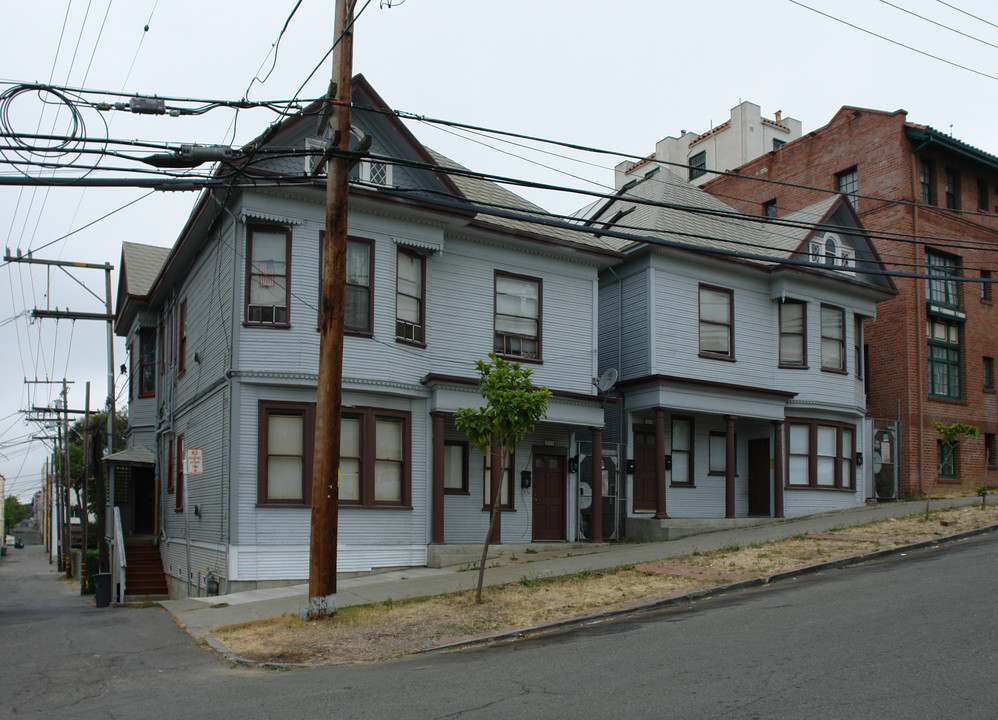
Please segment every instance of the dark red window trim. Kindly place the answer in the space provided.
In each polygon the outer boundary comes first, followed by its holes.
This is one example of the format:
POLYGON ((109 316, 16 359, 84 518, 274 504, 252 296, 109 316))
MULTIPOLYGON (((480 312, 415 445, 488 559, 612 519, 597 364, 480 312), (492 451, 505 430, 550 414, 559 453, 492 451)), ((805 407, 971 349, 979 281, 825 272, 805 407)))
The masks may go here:
POLYGON ((340 499, 340 506, 349 508, 411 509, 411 476, 412 472, 411 449, 411 431, 412 421, 410 412, 368 407, 360 408, 354 407, 342 413, 342 418, 351 418, 360 420, 360 436, 361 454, 360 458, 359 501, 340 499), (400 502, 375 501, 376 427, 378 419, 402 420, 402 457, 401 498, 400 502))
POLYGON ((734 302, 732 289, 701 283, 698 286, 698 341, 699 357, 729 361, 735 361, 735 329, 734 302), (702 320, 701 295, 701 290, 706 290, 726 294, 729 300, 729 324, 725 324, 702 320), (725 326, 729 328, 728 354, 702 350, 702 343, 699 336, 700 330, 705 321, 708 324, 725 326))
MULTIPOLYGON (((418 260, 420 268, 420 295, 417 299, 419 303, 419 318, 415 325, 399 318, 397 308, 395 333, 397 342, 422 347, 426 347, 426 256, 409 249, 400 247, 397 250, 397 258, 404 255, 418 260), (408 326, 412 326, 412 337, 406 337, 408 326)), ((398 298, 401 294, 398 285, 398 264, 396 270, 396 309, 398 304, 398 298)))
POLYGON ((820 339, 823 344, 826 339, 835 341, 835 338, 825 336, 821 316, 825 310, 836 311, 840 314, 841 321, 840 325, 841 329, 841 336, 838 341, 840 347, 839 351, 842 367, 826 366, 824 363, 824 356, 823 349, 819 348, 821 351, 821 370, 827 372, 847 374, 847 356, 845 351, 847 331, 845 310, 841 307, 822 303, 820 306, 819 317, 819 331, 820 339))
POLYGON ((309 507, 311 504, 315 425, 315 403, 309 403, 270 401, 260 401, 258 407, 258 488, 257 507, 309 507), (298 416, 302 418, 302 497, 298 499, 271 499, 268 495, 268 474, 269 420, 272 415, 298 416))
POLYGON ((177 364, 177 374, 180 375, 184 373, 186 369, 186 347, 187 343, 186 328, 186 320, 187 300, 186 298, 179 304, 177 336, 178 335, 177 355, 178 359, 177 364))
MULTIPOLYGON (((353 236, 348 236, 346 246, 362 244, 368 246, 368 284, 364 286, 346 281, 346 287, 362 287, 367 290, 368 300, 368 308, 367 312, 368 326, 366 330, 360 328, 352 327, 347 324, 347 314, 344 315, 344 334, 359 337, 373 337, 374 317, 375 244, 372 239, 353 236)), ((317 327, 321 324, 322 294, 322 279, 325 243, 325 230, 320 232, 319 245, 319 261, 318 265, 319 285, 317 327)))
POLYGON ((175 489, 175 511, 180 512, 184 511, 183 494, 184 482, 185 478, 184 471, 184 438, 183 434, 176 435, 176 459, 177 463, 175 489))
POLYGON ((501 357, 528 363, 543 363, 543 282, 541 278, 537 277, 494 270, 493 295, 493 350, 501 357), (537 346, 536 357, 528 357, 500 351, 496 346, 496 339, 499 334, 495 322, 498 315, 498 277, 511 278, 536 283, 538 299, 537 322, 537 333, 536 337, 503 333, 504 336, 519 337, 536 340, 537 346))
POLYGON ((808 303, 798 300, 788 300, 781 301, 778 308, 778 367, 785 369, 808 369, 807 340, 807 315, 808 303), (784 335, 793 336, 797 336, 799 333, 784 333, 783 328, 783 315, 784 307, 789 304, 798 305, 802 307, 802 328, 799 334, 801 338, 802 348, 802 360, 798 363, 784 360, 782 353, 782 340, 784 335))
POLYGON ((785 423, 785 459, 787 471, 784 485, 786 489, 805 489, 852 492, 856 490, 856 452, 857 430, 855 424, 849 423, 807 418, 787 417, 785 423), (790 425, 809 425, 808 470, 808 484, 795 484, 791 482, 789 469, 790 451, 790 425), (836 427, 835 485, 818 485, 817 480, 817 430, 818 426, 836 427), (850 430, 852 434, 852 445, 849 456, 843 455, 842 430, 850 430), (850 477, 842 479, 842 460, 848 460, 850 464, 850 477))
MULTIPOLYGON (((515 489, 516 485, 515 476, 515 452, 507 454, 508 466, 507 471, 509 475, 509 481, 507 487, 507 498, 500 498, 500 510, 504 512, 509 511, 515 511, 515 489)), ((483 504, 482 511, 490 511, 490 499, 487 495, 487 486, 485 482, 485 469, 490 467, 487 463, 489 459, 483 455, 483 504)))
POLYGON ((156 363, 156 349, 154 344, 152 350, 152 359, 148 363, 146 360, 146 354, 148 350, 148 343, 155 343, 156 337, 156 331, 153 329, 143 329, 139 333, 138 377, 137 382, 139 398, 155 397, 156 373, 155 367, 156 363), (146 387, 145 383, 146 377, 146 369, 152 366, 151 387, 146 387))
POLYGON ((673 468, 675 467, 674 426, 674 421, 684 421, 689 423, 689 441, 688 458, 688 477, 684 480, 677 480, 675 476, 674 471, 670 471, 670 487, 695 487, 695 475, 694 470, 695 460, 695 421, 693 416, 683 415, 672 415, 670 419, 670 439, 669 443, 670 449, 670 453, 673 458, 673 468))
POLYGON ((174 469, 174 438, 171 434, 168 441, 167 466, 167 493, 172 494, 175 488, 174 469))
POLYGON ((452 440, 444 440, 444 447, 460 447, 462 450, 462 488, 444 487, 444 493, 454 495, 469 495, 469 443, 466 441, 452 440))
POLYGON ((291 321, 292 233, 291 228, 279 225, 259 224, 249 224, 247 228, 244 311, 243 325, 247 327, 264 327, 289 328, 291 321), (253 236, 255 232, 284 233, 286 237, 285 248, 285 318, 281 321, 255 321, 250 319, 250 297, 253 277, 252 248, 253 236))

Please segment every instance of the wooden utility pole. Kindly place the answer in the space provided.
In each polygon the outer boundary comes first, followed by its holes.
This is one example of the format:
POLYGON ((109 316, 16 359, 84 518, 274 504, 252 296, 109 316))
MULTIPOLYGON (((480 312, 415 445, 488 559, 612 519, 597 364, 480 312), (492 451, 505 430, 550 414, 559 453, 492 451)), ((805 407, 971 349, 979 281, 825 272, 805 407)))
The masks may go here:
POLYGON ((63 556, 65 564, 64 570, 67 578, 72 578, 72 553, 71 549, 72 539, 71 531, 72 525, 71 521, 70 470, 70 449, 68 393, 67 383, 63 379, 63 389, 62 393, 63 403, 62 414, 64 463, 63 472, 60 473, 63 480, 64 510, 65 526, 63 540, 63 556))
MULTIPOLYGON (((324 239, 320 317, 320 351, 318 376, 311 518, 309 589, 309 602, 301 614, 312 619, 334 615, 336 611, 337 534, 338 530, 338 472, 340 457, 343 341, 348 192, 350 161, 346 154, 350 150, 351 128, 353 20, 354 0, 336 0, 332 80, 337 104, 333 107, 330 122, 332 143, 340 151, 328 162, 326 193, 326 228, 324 239)), ((327 104, 334 98, 327 96, 327 104)))
POLYGON ((90 381, 85 385, 85 411, 82 438, 82 462, 81 495, 82 514, 81 521, 81 547, 82 553, 81 557, 80 574, 81 594, 86 594, 89 513, 88 504, 89 449, 88 444, 90 428, 89 423, 90 381))

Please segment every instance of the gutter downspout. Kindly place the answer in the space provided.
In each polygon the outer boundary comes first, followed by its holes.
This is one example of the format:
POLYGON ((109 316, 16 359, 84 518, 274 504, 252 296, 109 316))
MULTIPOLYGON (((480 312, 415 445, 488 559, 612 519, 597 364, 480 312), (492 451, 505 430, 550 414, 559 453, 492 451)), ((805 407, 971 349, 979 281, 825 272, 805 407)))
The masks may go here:
MULTIPOLYGON (((627 475, 626 471, 628 455, 627 448, 627 433, 626 396, 619 391, 615 391, 621 399, 620 406, 620 421, 618 457, 618 472, 617 494, 618 494, 617 522, 619 526, 619 496, 621 492, 621 476, 626 489, 627 475), (621 463, 621 454, 624 454, 623 463, 621 463)), ((622 344, 623 310, 622 280, 611 266, 606 269, 613 275, 617 282, 618 292, 617 354, 617 362, 618 378, 622 378, 622 344)), ((618 536, 623 532, 625 528, 617 527, 618 536)), ((625 499, 625 521, 626 519, 626 497, 625 499)))
MULTIPOLYGON (((924 418, 924 399, 928 387, 923 387, 927 379, 923 373, 923 351, 927 351, 922 335, 927 321, 922 321, 921 309, 925 304, 923 295, 925 283, 915 280, 914 304, 916 355, 917 366, 916 371, 917 415, 918 421, 915 430, 915 447, 917 454, 918 490, 922 493, 924 486, 924 472, 922 435, 924 418)), ((921 197, 916 192, 919 183, 920 161, 916 153, 929 143, 925 142, 918 146, 912 154, 913 161, 912 166, 913 199, 921 197)), ((912 204, 912 234, 917 237, 919 233, 919 207, 917 203, 912 204)), ((913 250, 915 264, 920 265, 924 258, 919 258, 919 245, 915 244, 913 250)))
MULTIPOLYGON (((238 267, 239 258, 238 249, 238 242, 239 220, 213 193, 212 198, 233 221, 232 245, 233 257, 233 292, 230 316, 230 334, 228 368, 224 373, 228 384, 227 403, 229 433, 233 425, 233 392, 232 381, 233 375, 236 323, 235 319, 236 313, 239 276, 238 267)), ((226 511, 225 545, 226 551, 225 594, 229 594, 231 583, 230 573, 231 567, 230 560, 232 528, 231 485, 231 478, 225 480, 223 472, 223 487, 229 488, 229 506, 226 511)), ((230 462, 230 474, 232 466, 230 462)), ((231 443, 229 452, 231 453, 231 443)))

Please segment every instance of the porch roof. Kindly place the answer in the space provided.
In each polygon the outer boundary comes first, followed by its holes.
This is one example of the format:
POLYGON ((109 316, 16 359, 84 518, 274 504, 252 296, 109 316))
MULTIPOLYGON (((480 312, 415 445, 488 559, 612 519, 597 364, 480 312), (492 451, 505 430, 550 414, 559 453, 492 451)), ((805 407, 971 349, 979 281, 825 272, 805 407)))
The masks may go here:
POLYGON ((153 467, 155 464, 155 456, 150 450, 143 446, 135 446, 104 457, 104 462, 112 465, 131 466, 144 466, 153 467))

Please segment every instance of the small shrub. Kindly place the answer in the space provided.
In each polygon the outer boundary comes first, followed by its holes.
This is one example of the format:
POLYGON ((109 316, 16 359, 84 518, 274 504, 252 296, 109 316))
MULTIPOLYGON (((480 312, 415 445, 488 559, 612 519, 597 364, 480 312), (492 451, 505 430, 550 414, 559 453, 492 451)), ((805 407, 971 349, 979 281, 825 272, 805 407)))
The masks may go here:
POLYGON ((99 570, 99 550, 92 549, 87 551, 85 561, 85 590, 82 594, 90 595, 95 593, 95 577, 99 570))

